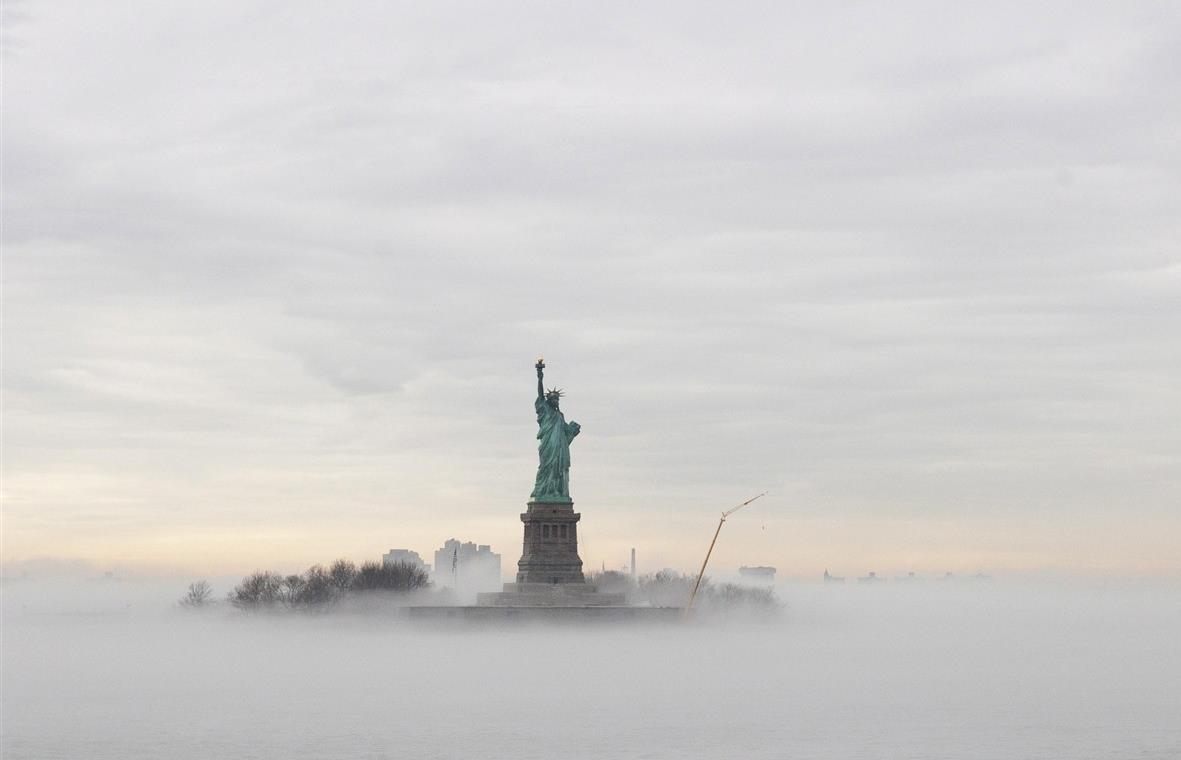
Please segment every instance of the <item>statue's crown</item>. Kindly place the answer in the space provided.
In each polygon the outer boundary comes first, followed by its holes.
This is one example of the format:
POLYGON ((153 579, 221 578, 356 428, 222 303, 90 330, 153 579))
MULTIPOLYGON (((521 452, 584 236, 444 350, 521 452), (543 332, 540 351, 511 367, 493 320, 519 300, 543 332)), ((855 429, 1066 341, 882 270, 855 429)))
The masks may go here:
POLYGON ((546 394, 546 398, 561 398, 564 394, 562 389, 556 388, 551 388, 546 394))

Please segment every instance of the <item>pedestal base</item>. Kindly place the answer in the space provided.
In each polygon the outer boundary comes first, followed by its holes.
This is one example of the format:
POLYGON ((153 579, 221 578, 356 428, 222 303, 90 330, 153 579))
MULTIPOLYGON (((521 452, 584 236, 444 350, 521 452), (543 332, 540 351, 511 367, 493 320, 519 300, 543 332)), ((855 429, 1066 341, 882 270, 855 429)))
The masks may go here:
POLYGON ((577 524, 581 516, 574 512, 572 503, 546 502, 528 502, 526 513, 520 514, 524 526, 523 552, 518 564, 517 585, 585 584, 585 580, 582 572, 582 563, 577 550, 577 524))

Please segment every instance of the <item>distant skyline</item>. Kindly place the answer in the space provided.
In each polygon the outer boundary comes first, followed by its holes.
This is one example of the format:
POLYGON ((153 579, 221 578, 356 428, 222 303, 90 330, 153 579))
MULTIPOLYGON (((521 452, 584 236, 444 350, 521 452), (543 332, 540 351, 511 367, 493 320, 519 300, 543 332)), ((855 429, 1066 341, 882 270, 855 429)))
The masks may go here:
POLYGON ((449 537, 493 545, 511 574, 536 463, 533 360, 544 353, 547 384, 564 387, 563 412, 584 427, 572 450, 571 487, 586 567, 624 566, 634 545, 642 572, 698 566, 720 511, 766 489, 770 495, 728 522, 710 568, 723 575, 743 564, 776 565, 781 576, 962 573, 1181 576, 1181 156, 1178 148, 1181 7, 1171 3, 834 6, 582 4, 519 6, 228 3, 8 3, 3 8, 3 558, 6 572, 42 558, 129 573, 232 574, 263 568, 294 570, 336 558, 376 559, 393 547, 429 555, 449 537))

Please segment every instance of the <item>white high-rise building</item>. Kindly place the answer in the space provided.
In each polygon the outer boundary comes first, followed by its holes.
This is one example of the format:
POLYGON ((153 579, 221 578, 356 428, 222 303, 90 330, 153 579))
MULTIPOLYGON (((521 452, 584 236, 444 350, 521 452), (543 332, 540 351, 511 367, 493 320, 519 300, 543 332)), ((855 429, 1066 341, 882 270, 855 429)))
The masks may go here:
POLYGON ((383 556, 383 565, 388 566, 400 563, 410 565, 429 572, 430 568, 424 562, 419 554, 415 551, 404 549, 392 549, 383 556))
POLYGON ((490 545, 480 545, 451 538, 435 553, 433 581, 436 588, 450 588, 455 590, 459 598, 466 599, 484 591, 500 591, 502 586, 501 567, 501 555, 491 551, 490 545))

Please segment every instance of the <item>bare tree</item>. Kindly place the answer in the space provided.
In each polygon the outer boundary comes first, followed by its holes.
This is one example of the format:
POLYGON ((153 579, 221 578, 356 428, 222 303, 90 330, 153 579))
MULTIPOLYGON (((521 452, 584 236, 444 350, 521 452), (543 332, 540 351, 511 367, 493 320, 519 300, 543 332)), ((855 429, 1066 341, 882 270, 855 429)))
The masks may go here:
POLYGON ((347 594, 365 591, 384 591, 407 592, 428 587, 430 583, 428 574, 420 567, 404 563, 387 565, 377 562, 366 562, 359 568, 349 560, 336 560, 327 571, 322 565, 313 565, 303 575, 295 574, 284 576, 268 572, 256 572, 243 579, 228 596, 230 602, 239 609, 253 610, 283 606, 290 609, 325 610, 347 594))
POLYGON ((352 561, 345 559, 338 559, 331 566, 328 572, 329 578, 333 586, 342 591, 346 591, 350 589, 357 574, 357 567, 352 561))
POLYGON ((292 574, 285 577, 280 584, 279 595, 280 600, 289 606, 295 606, 299 604, 301 595, 305 585, 303 577, 297 574, 292 574))
POLYGON ((622 593, 631 594, 635 588, 635 582, 630 575, 621 572, 610 570, 599 572, 593 572, 589 574, 588 581, 596 586, 601 591, 611 593, 622 593))
POLYGON ((203 580, 199 580, 189 584, 187 593, 181 598, 179 603, 183 606, 189 608, 197 608, 205 606, 209 601, 213 591, 207 581, 203 580))
POLYGON ((300 594, 300 603, 307 606, 322 606, 335 602, 342 592, 332 583, 332 577, 322 565, 312 565, 304 575, 304 581, 303 590, 300 594))
POLYGON ((712 590, 709 603, 716 607, 727 609, 742 609, 749 612, 758 612, 762 611, 771 612, 777 611, 781 606, 773 589, 768 587, 758 587, 728 583, 723 583, 712 590))
POLYGON ((272 607, 282 599, 282 594, 284 579, 277 575, 267 572, 255 572, 244 579, 229 595, 229 601, 236 607, 240 609, 257 609, 265 607, 272 607))
MULTIPOLYGON (((657 606, 683 606, 686 602, 695 580, 693 576, 680 574, 674 571, 663 570, 653 575, 646 575, 638 578, 637 598, 657 606)), ((708 597, 712 592, 711 580, 707 577, 702 580, 699 593, 703 598, 708 597)))
POLYGON ((364 562, 354 578, 351 590, 359 591, 384 590, 406 592, 427 587, 429 583, 429 577, 426 572, 417 566, 401 562, 388 565, 376 562, 364 562))

